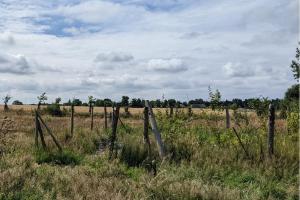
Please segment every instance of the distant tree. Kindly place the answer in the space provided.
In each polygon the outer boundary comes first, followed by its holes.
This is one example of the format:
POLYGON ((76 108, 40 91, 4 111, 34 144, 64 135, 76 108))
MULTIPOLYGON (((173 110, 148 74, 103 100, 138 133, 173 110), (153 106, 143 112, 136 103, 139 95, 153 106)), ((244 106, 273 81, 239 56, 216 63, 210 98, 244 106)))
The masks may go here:
POLYGON ((72 103, 73 103, 74 106, 82 106, 82 101, 79 99, 73 99, 72 103))
POLYGON ((242 99, 238 99, 236 98, 232 100, 232 103, 237 105, 238 108, 244 108, 244 103, 242 99))
POLYGON ((219 106, 221 106, 220 102, 221 100, 221 94, 219 90, 217 89, 214 93, 212 90, 210 86, 209 87, 208 89, 210 100, 212 110, 218 109, 222 108, 219 106))
POLYGON ((63 103, 64 106, 71 106, 72 104, 71 100, 69 98, 68 102, 63 103))
POLYGON ((18 100, 14 100, 12 103, 12 105, 23 105, 23 103, 22 102, 18 100))
POLYGON ((155 101, 155 107, 161 107, 162 105, 161 101, 162 100, 158 99, 156 100, 155 101))
POLYGON ((46 92, 43 93, 39 96, 37 97, 39 101, 38 104, 38 109, 40 109, 40 105, 43 103, 44 104, 47 99, 48 99, 46 95, 46 92))
POLYGON ((104 106, 104 100, 100 99, 97 99, 95 102, 95 106, 102 107, 104 106))
POLYGON ((122 106, 129 106, 129 97, 127 96, 122 96, 121 105, 122 106))
POLYGON ((113 104, 112 100, 108 98, 105 98, 104 100, 104 104, 107 106, 112 106, 113 104))
POLYGON ((174 107, 176 104, 176 100, 174 99, 169 99, 168 102, 168 106, 170 107, 174 107))
POLYGON ((168 107, 168 101, 165 99, 162 103, 162 107, 164 108, 168 107))
POLYGON ((130 105, 131 103, 131 107, 133 107, 140 108, 144 106, 143 103, 143 101, 139 98, 135 99, 137 98, 134 98, 132 99, 130 105))
POLYGON ((59 97, 55 99, 55 104, 60 104, 60 103, 62 99, 59 97))
MULTIPOLYGON (((300 71, 299 73, 300 61, 300 52, 299 48, 296 48, 296 57, 295 55, 296 60, 293 60, 291 66, 290 66, 292 70, 294 78, 298 81, 299 81, 299 75, 300 71)), ((299 43, 300 45, 300 42, 299 43)))
POLYGON ((6 95, 3 99, 4 105, 4 111, 7 111, 8 109, 8 105, 7 105, 10 100, 12 97, 10 95, 6 95))

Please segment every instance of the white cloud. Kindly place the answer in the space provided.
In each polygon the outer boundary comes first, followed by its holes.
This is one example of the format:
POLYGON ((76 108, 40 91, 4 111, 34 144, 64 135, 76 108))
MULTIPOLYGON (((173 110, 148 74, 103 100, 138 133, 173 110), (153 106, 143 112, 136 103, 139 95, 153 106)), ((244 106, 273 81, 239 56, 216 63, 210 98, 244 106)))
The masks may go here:
POLYGON ((186 71, 188 68, 184 62, 183 61, 183 60, 177 58, 174 58, 170 59, 152 59, 148 61, 147 66, 148 64, 148 69, 150 70, 164 72, 176 73, 184 71, 186 71))

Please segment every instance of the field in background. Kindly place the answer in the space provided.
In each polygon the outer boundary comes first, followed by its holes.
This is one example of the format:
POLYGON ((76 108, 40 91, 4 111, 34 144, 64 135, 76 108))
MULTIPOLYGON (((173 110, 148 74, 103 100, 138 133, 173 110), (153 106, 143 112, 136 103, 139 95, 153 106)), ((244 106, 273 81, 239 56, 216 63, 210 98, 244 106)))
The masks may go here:
MULTIPOLYGON (((17 111, 18 110, 30 111, 35 111, 33 110, 37 109, 37 105, 9 105, 9 109, 17 111)), ((89 107, 87 106, 75 106, 75 112, 84 113, 88 113, 89 111, 89 107)), ((199 114, 203 112, 210 113, 211 111, 211 109, 207 108, 192 108, 193 113, 198 114, 199 114)), ((135 114, 142 114, 143 112, 143 108, 132 108, 130 107, 129 109, 130 113, 135 114)), ((94 107, 94 112, 97 113, 102 113, 104 112, 104 108, 102 107, 94 107)), ((167 108, 153 108, 153 110, 156 114, 157 111, 165 112, 166 109, 169 109, 167 108)), ((187 112, 187 108, 180 108, 177 110, 183 110, 181 111, 187 112)), ((61 109, 65 108, 66 109, 70 109, 70 106, 61 106, 61 109)), ((112 110, 112 108, 111 107, 107 107, 107 112, 111 112, 112 110)), ((2 111, 4 110, 4 106, 0 104, 0 111, 2 111)), ((217 113, 223 114, 226 112, 222 111, 217 111, 217 113)), ((42 109, 47 107, 46 105, 42 105, 41 107, 42 109)), ((121 108, 120 111, 122 113, 124 112, 124 108, 121 108)), ((252 112, 250 111, 249 111, 247 112, 252 112)), ((175 107, 174 110, 175 112, 175 107)))
POLYGON ((165 109, 155 109, 156 118, 165 144, 168 156, 163 161, 159 158, 153 133, 149 130, 152 150, 152 155, 150 161, 143 140, 143 108, 128 108, 132 116, 124 117, 124 108, 121 108, 121 119, 124 125, 119 124, 117 132, 117 146, 118 150, 117 159, 108 160, 108 143, 112 130, 104 130, 103 108, 95 107, 94 130, 90 131, 90 124, 91 120, 88 114, 88 107, 75 107, 75 124, 74 137, 69 140, 70 128, 70 113, 63 117, 57 117, 43 114, 42 117, 58 139, 64 150, 62 154, 58 153, 54 144, 49 135, 45 134, 45 138, 48 149, 48 153, 34 147, 34 115, 32 111, 36 106, 24 105, 22 106, 9 106, 10 112, 0 111, 0 123, 2 127, 0 138, 1 157, 0 162, 0 199, 252 199, 299 199, 298 178, 299 164, 298 149, 299 136, 297 132, 289 132, 286 119, 276 119, 275 134, 275 155, 273 159, 268 159, 267 146, 267 119, 260 118, 253 112, 237 118, 231 117, 231 123, 237 130, 248 152, 250 157, 245 154, 232 130, 226 129, 224 112, 215 112, 208 109, 193 108, 193 116, 189 117, 186 109, 181 109, 177 116, 171 118, 166 115, 165 109), (153 168, 157 171, 155 176, 153 168))

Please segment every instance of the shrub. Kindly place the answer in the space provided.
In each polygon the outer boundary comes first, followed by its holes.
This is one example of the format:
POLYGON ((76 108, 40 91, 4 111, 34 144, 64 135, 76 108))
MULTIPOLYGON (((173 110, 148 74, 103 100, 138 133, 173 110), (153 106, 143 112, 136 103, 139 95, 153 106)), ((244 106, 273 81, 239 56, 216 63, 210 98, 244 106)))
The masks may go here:
POLYGON ((46 109, 45 107, 45 112, 53 116, 58 116, 60 117, 65 115, 66 114, 64 109, 64 111, 63 112, 60 108, 60 105, 58 104, 49 104, 51 105, 47 105, 46 109))

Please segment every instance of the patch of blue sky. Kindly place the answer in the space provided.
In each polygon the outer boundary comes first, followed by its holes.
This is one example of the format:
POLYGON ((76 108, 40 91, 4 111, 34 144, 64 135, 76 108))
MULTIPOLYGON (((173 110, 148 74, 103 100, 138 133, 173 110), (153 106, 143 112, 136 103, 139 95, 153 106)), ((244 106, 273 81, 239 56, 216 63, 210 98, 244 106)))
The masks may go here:
POLYGON ((123 5, 132 5, 144 7, 147 10, 151 12, 163 12, 176 11, 181 10, 191 5, 193 3, 198 1, 194 0, 164 0, 166 1, 158 0, 150 0, 152 1, 146 0, 107 0, 105 1, 116 3, 123 5))
POLYGON ((93 33, 101 31, 101 26, 91 26, 90 24, 84 23, 81 22, 77 20, 73 20, 71 21, 66 18, 62 16, 50 15, 52 16, 46 16, 40 19, 35 19, 34 22, 37 25, 46 26, 47 28, 43 30, 43 34, 56 35, 54 36, 61 37, 70 37, 77 34, 74 32, 81 33, 79 32, 84 32, 93 33))

